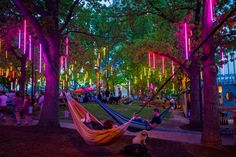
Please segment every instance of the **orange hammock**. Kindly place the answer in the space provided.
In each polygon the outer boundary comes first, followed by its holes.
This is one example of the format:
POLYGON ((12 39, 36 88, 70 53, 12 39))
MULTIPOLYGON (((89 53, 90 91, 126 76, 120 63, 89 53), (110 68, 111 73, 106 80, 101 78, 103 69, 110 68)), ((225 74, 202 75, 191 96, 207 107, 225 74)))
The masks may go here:
MULTIPOLYGON (((103 130, 93 130, 87 127, 81 120, 81 119, 85 118, 87 112, 88 113, 89 113, 85 108, 72 98, 70 96, 66 95, 67 103, 72 116, 73 121, 76 127, 76 129, 87 144, 92 145, 106 145, 114 143, 117 139, 121 137, 127 129, 132 120, 130 120, 122 125, 115 127, 111 129, 103 130)), ((92 115, 90 113, 91 120, 102 125, 102 123, 92 115)))

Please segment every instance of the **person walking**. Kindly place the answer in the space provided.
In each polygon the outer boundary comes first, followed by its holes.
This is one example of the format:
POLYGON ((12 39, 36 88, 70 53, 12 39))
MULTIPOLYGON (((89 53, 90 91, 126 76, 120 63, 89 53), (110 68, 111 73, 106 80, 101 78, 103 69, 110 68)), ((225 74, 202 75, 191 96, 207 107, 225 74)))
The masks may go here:
POLYGON ((5 92, 1 92, 0 95, 0 111, 3 113, 0 113, 0 119, 4 121, 6 120, 7 105, 7 100, 8 98, 5 94, 5 92))
POLYGON ((21 123, 21 116, 23 112, 23 99, 20 93, 21 92, 16 92, 16 94, 13 100, 13 103, 15 107, 16 124, 18 127, 21 123))
POLYGON ((27 94, 25 97, 23 105, 23 107, 25 118, 25 124, 28 125, 32 123, 32 110, 33 112, 32 102, 30 96, 27 94))

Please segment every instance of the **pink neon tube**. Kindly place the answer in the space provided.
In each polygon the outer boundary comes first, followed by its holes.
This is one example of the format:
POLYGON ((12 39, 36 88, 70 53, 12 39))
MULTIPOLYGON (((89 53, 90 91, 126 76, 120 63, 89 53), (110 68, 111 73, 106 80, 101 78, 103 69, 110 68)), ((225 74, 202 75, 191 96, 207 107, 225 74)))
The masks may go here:
POLYGON ((39 71, 41 74, 42 70, 42 44, 40 44, 39 47, 39 71))
POLYGON ((21 46, 21 30, 19 29, 18 42, 18 47, 20 50, 21 46))
POLYGON ((209 0, 210 14, 211 21, 213 22, 213 5, 212 0, 209 0))
POLYGON ((185 55, 187 61, 188 59, 188 43, 187 30, 187 25, 188 24, 184 23, 184 30, 185 34, 184 32, 185 36, 185 55))
MULTIPOLYGON (((172 75, 175 75, 174 74, 174 63, 175 62, 171 61, 172 69, 172 75)), ((174 77, 175 76, 173 76, 173 77, 174 77)))
POLYGON ((32 60, 32 42, 31 35, 29 35, 29 60, 32 60))
POLYGON ((153 68, 156 68, 156 60, 155 53, 153 53, 153 68))
POLYGON ((151 55, 149 51, 148 53, 148 64, 150 68, 151 66, 151 55))
POLYGON ((24 42, 23 52, 25 55, 26 51, 26 37, 27 33, 26 30, 27 32, 26 25, 26 20, 24 20, 24 40, 23 38, 24 42))
POLYGON ((165 71, 165 61, 163 56, 162 58, 162 73, 166 72, 165 71))

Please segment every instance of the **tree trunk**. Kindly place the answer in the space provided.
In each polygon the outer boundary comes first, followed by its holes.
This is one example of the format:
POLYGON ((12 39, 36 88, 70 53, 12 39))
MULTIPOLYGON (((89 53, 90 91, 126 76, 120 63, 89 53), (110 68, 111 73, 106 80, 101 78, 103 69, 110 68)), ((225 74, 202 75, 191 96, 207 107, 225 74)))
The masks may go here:
POLYGON ((200 80, 200 69, 199 65, 198 65, 194 62, 191 64, 189 78, 190 76, 190 98, 191 102, 190 107, 190 126, 199 128, 200 127, 201 129, 201 101, 200 96, 201 98, 200 80))
POLYGON ((21 66, 21 70, 20 68, 21 75, 19 81, 20 89, 19 90, 23 95, 25 93, 25 89, 26 75, 26 55, 22 55, 21 60, 20 58, 21 66))
POLYGON ((219 122, 219 114, 217 109, 219 105, 219 98, 218 94, 216 77, 217 75, 217 68, 215 65, 214 56, 213 54, 203 63, 204 67, 203 74, 204 80, 204 84, 203 88, 204 92, 204 106, 203 110, 204 116, 203 124, 202 143, 205 144, 214 146, 218 146, 221 145, 220 129, 219 122))
POLYGON ((47 40, 48 41, 50 54, 53 59, 53 62, 51 62, 47 59, 46 55, 44 55, 46 67, 45 73, 46 81, 45 93, 44 104, 41 115, 40 116, 39 126, 49 127, 50 126, 55 127, 59 126, 58 112, 59 106, 58 107, 59 99, 59 55, 58 53, 60 48, 59 43, 60 39, 59 34, 55 34, 54 38, 48 37, 47 40))
MULTIPOLYGON (((220 130, 219 119, 219 114, 217 109, 219 105, 219 97, 217 87, 217 83, 216 79, 217 75, 217 69, 215 61, 215 56, 213 44, 213 39, 212 37, 204 44, 203 49, 203 55, 204 53, 203 62, 203 77, 204 81, 203 90, 204 96, 203 117, 203 124, 202 143, 207 145, 214 146, 220 146, 221 144, 220 130)), ((212 9, 210 5, 210 1, 208 0, 204 0, 203 7, 203 23, 202 36, 204 40, 212 30, 213 26, 213 22, 210 13, 212 9)))

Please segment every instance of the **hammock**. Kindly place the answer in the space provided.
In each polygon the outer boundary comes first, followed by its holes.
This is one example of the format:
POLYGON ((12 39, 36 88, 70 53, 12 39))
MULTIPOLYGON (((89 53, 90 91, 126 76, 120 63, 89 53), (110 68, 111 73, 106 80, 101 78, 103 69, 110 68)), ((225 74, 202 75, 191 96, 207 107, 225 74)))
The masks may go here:
MULTIPOLYGON (((114 110, 109 107, 103 103, 94 96, 93 97, 93 98, 105 112, 106 112, 120 125, 121 125, 129 121, 129 118, 126 117, 114 110)), ((132 121, 128 128, 129 131, 134 131, 147 130, 151 130, 152 128, 148 125, 146 121, 141 119, 136 119, 132 121)), ((159 115, 160 118, 162 122, 162 120, 167 114, 173 105, 174 104, 172 104, 159 115)), ((91 97, 92 95, 88 92, 91 97)))
MULTIPOLYGON (((105 130, 93 130, 87 127, 87 126, 80 120, 86 116, 86 113, 89 113, 87 110, 76 101, 72 98, 70 96, 66 95, 67 103, 72 116, 73 121, 76 127, 76 129, 79 133, 85 142, 89 145, 106 145, 114 143, 114 142, 122 136, 127 129, 132 120, 127 121, 127 123, 124 123, 124 124, 114 128, 105 130)), ((91 120, 102 125, 102 123, 92 115, 90 114, 91 120)))

